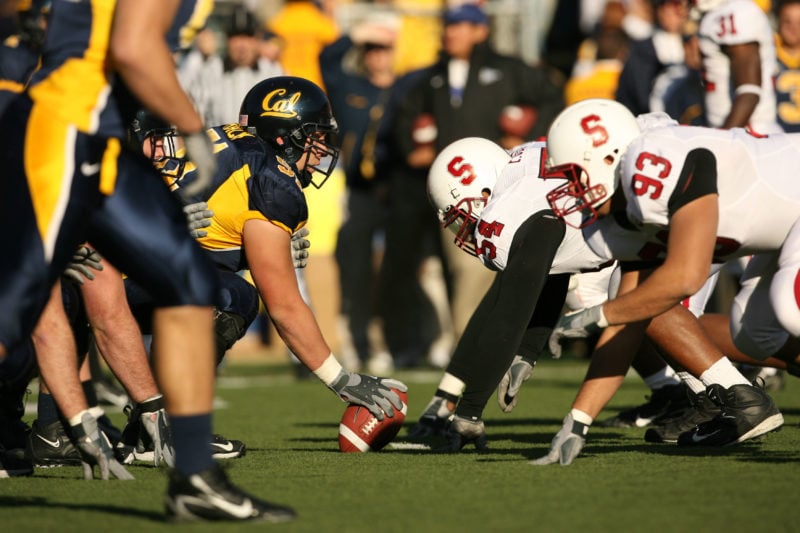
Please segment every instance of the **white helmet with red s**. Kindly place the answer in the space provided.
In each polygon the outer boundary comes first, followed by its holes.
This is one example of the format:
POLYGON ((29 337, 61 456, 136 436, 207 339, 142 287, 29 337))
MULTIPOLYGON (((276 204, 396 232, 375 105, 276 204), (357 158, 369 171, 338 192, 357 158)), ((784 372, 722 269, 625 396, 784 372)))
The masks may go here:
POLYGON ((583 212, 583 221, 579 227, 584 227, 597 219, 596 207, 610 199, 617 186, 619 179, 618 171, 620 160, 626 148, 641 133, 635 117, 624 105, 610 99, 587 99, 567 107, 556 117, 550 127, 547 138, 548 169, 542 177, 566 179, 566 183, 553 190, 546 196, 555 214, 563 218, 576 211, 583 212))
POLYGON ((474 231, 475 225, 494 187, 500 172, 510 159, 508 153, 498 145, 486 139, 475 137, 469 137, 455 141, 446 147, 438 154, 429 171, 427 185, 429 198, 443 227, 448 228, 455 233, 455 244, 472 255, 476 255, 474 239, 474 231))

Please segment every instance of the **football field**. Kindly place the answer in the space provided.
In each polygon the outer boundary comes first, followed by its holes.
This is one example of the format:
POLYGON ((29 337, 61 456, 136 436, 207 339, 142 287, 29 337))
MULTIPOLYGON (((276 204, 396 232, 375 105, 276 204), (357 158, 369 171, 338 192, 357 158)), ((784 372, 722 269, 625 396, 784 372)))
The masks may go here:
MULTIPOLYGON (((264 527, 282 531, 347 532, 385 532, 632 531, 773 532, 798 530, 796 515, 800 473, 800 380, 788 376, 784 390, 772 394, 787 420, 782 430, 756 441, 725 449, 687 449, 644 442, 644 429, 592 429, 582 455, 570 467, 528 465, 529 460, 544 455, 571 402, 585 370, 585 360, 543 360, 523 388, 517 408, 509 415, 501 413, 493 398, 485 413, 489 450, 478 454, 473 448, 449 456, 402 445, 406 434, 432 395, 441 373, 437 371, 399 372, 394 376, 409 383, 409 413, 405 428, 390 447, 379 453, 343 454, 338 451, 337 428, 344 406, 317 380, 296 381, 286 365, 230 365, 223 372, 218 383, 214 430, 228 437, 245 441, 249 450, 244 458, 224 462, 234 482, 262 497, 295 507, 300 517, 293 523, 273 525, 209 524, 182 526, 177 530, 234 531, 264 527)), ((34 477, 0 480, 0 530, 5 532, 70 531, 136 532, 176 530, 163 521, 164 472, 147 465, 130 467, 136 481, 83 481, 80 467, 36 469, 34 477)), ((647 390, 638 378, 631 376, 602 417, 643 402, 647 390)), ((113 414, 111 419, 122 424, 122 414, 113 414)))

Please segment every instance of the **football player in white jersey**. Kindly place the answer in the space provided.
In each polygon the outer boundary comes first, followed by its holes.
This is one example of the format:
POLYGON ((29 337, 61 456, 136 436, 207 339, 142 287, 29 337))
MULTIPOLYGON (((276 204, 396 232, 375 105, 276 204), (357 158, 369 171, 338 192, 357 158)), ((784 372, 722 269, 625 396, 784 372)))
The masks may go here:
MULTIPOLYGON (((611 265, 609 253, 594 253, 575 226, 580 224, 580 213, 568 214, 566 222, 554 216, 546 198, 556 183, 539 179, 544 170, 544 142, 530 142, 517 147, 510 155, 490 141, 478 138, 466 138, 452 143, 438 155, 429 173, 428 191, 442 224, 454 232, 456 245, 479 258, 489 268, 499 273, 473 315, 432 400, 411 433, 411 437, 425 437, 444 429, 451 414, 452 420, 447 428, 448 448, 455 452, 471 441, 479 448, 485 447, 486 439, 481 414, 496 387, 501 410, 509 413, 516 403, 520 385, 531 376, 533 365, 545 347, 563 306, 571 273, 594 270, 611 265)), ((688 343, 679 350, 693 357, 703 357, 694 351, 708 348, 701 343, 688 343)), ((615 231, 632 234, 629 242, 645 243, 641 234, 617 227, 615 231)), ((680 315, 673 327, 682 327, 680 315)), ((631 346, 631 351, 636 352, 640 346, 631 346)))
POLYGON ((706 94, 705 99, 706 117, 710 126, 722 128, 747 127, 759 134, 775 133, 782 131, 776 120, 776 97, 774 89, 774 78, 777 74, 777 64, 773 33, 769 20, 759 6, 752 0, 692 0, 694 13, 701 17, 698 32, 702 61, 703 78, 706 94))
MULTIPOLYGON (((610 221, 660 238, 663 244, 639 249, 640 258, 655 261, 650 269, 623 272, 617 298, 562 319, 571 328, 605 328, 584 383, 547 456, 536 460, 536 464, 571 463, 584 445, 587 426, 613 395, 621 382, 600 369, 614 367, 624 374, 624 351, 603 349, 610 344, 629 342, 641 335, 643 325, 679 308, 682 300, 696 293, 719 264, 732 258, 755 254, 744 275, 744 288, 736 297, 731 318, 732 340, 743 353, 760 360, 774 355, 800 332, 800 310, 795 303, 793 286, 800 266, 800 233, 795 224, 800 217, 800 188, 787 170, 800 165, 800 136, 780 134, 760 139, 739 128, 728 130, 681 126, 665 117, 644 114, 637 119, 623 106, 610 100, 594 99, 581 102, 563 111, 551 126, 548 137, 548 174, 568 180, 549 197, 555 214, 565 217, 580 212, 587 241, 593 248, 630 247, 604 229, 610 221)), ((709 365, 683 365, 707 387, 707 395, 721 410, 721 414, 679 436, 678 445, 726 445, 740 442, 780 428, 784 419, 767 394, 746 382, 725 357, 709 365)))

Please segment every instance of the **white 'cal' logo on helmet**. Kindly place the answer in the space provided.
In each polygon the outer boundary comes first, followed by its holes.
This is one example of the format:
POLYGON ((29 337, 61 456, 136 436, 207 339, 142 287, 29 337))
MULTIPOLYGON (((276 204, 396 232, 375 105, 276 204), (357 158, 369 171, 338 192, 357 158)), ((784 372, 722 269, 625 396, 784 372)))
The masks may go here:
POLYGON ((301 93, 297 92, 286 98, 281 98, 287 93, 286 89, 280 88, 272 91, 266 95, 262 102, 262 108, 264 111, 259 116, 273 116, 283 118, 293 118, 298 116, 295 109, 295 105, 301 97, 301 93))

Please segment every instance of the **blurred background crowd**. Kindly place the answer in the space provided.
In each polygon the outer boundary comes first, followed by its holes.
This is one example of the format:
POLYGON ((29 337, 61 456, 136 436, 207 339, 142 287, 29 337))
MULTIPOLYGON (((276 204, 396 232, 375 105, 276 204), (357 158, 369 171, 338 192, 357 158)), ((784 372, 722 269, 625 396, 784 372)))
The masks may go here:
MULTIPOLYGON (((616 98, 636 114, 662 110, 684 124, 705 124, 701 56, 688 0, 682 0, 282 0, 217 0, 210 22, 191 48, 175 56, 180 79, 209 126, 238 122, 239 105, 248 89, 264 78, 284 74, 306 77, 326 89, 339 125, 342 154, 337 172, 323 189, 308 188, 311 258, 303 275, 307 296, 334 351, 348 369, 384 375, 396 368, 445 367, 454 345, 494 274, 447 242, 424 188, 427 170, 440 149, 464 136, 484 136, 507 148, 545 135, 550 121, 564 106, 588 97, 616 98)), ((776 43, 778 120, 785 131, 799 131, 800 117, 797 99, 800 72, 800 1, 753 0, 768 15, 776 43)), ((270 330, 266 311, 231 353, 232 358, 269 349, 287 352, 270 330)), ((734 275, 720 282, 718 292, 731 294, 734 275)), ((4 39, 12 30, 6 16, 0 26, 4 39)), ((724 294, 717 300, 722 307, 729 299, 724 294)))

